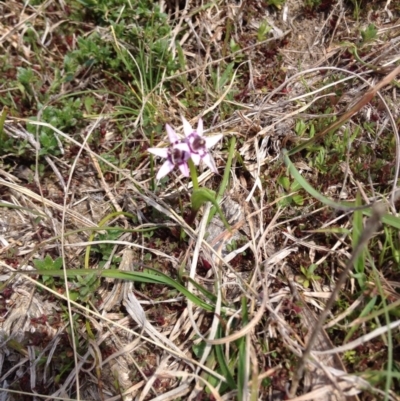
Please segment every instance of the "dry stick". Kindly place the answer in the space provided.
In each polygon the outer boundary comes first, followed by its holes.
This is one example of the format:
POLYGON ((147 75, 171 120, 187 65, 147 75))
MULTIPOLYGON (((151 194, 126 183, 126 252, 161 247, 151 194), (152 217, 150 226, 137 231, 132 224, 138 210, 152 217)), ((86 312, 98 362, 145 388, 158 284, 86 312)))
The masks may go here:
POLYGON ((345 268, 340 275, 335 287, 331 295, 326 304, 325 308, 321 314, 312 333, 305 350, 299 363, 299 366, 295 376, 293 382, 289 395, 289 399, 293 398, 296 394, 299 382, 303 375, 305 363, 310 355, 312 347, 322 327, 339 294, 341 288, 345 282, 350 271, 354 263, 369 240, 379 228, 381 218, 385 212, 385 207, 380 203, 376 203, 372 209, 372 216, 367 221, 358 243, 353 252, 345 268))

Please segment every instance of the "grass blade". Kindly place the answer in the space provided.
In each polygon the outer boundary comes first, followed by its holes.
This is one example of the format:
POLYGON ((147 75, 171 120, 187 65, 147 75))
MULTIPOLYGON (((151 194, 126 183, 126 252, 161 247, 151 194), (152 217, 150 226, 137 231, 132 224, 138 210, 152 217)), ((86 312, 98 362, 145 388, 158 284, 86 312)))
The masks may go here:
MULTIPOLYGON (((118 279, 144 283, 167 285, 174 288, 196 305, 207 311, 212 312, 214 311, 214 306, 205 302, 189 291, 183 286, 168 276, 152 268, 147 268, 142 272, 123 271, 114 269, 103 270, 93 269, 70 269, 65 271, 68 278, 73 278, 81 276, 97 274, 99 276, 97 277, 118 279)), ((48 270, 44 271, 38 270, 34 270, 30 271, 19 271, 19 273, 32 275, 43 275, 55 277, 62 277, 64 273, 59 270, 48 270)))

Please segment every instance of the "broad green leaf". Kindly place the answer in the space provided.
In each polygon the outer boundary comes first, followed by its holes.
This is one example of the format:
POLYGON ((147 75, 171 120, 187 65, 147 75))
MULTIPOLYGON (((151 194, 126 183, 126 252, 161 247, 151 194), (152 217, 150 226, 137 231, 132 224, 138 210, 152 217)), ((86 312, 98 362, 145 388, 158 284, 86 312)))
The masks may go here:
POLYGON ((69 269, 64 272, 59 270, 47 270, 38 268, 37 270, 25 271, 20 271, 21 274, 27 274, 44 275, 54 277, 62 277, 65 273, 68 278, 75 278, 90 275, 91 279, 95 278, 110 278, 133 281, 135 282, 156 284, 167 285, 174 288, 196 305, 207 311, 212 312, 214 311, 214 305, 205 302, 189 291, 182 285, 170 277, 152 268, 148 268, 142 272, 123 271, 115 269, 102 270, 94 269, 69 269))
MULTIPOLYGON (((227 383, 231 390, 235 390, 237 387, 237 385, 233 377, 228 364, 225 358, 222 345, 215 345, 215 355, 219 365, 219 368, 221 372, 226 379, 227 383)), ((221 325, 219 325, 218 330, 217 332, 218 336, 217 338, 221 338, 222 334, 221 325)))
MULTIPOLYGON (((326 197, 319 192, 314 189, 302 176, 290 160, 288 154, 287 150, 283 149, 283 155, 285 163, 290 173, 297 182, 312 196, 324 204, 333 208, 345 211, 353 211, 356 206, 354 203, 348 202, 336 202, 326 197)), ((381 219, 384 224, 387 224, 399 230, 400 230, 400 218, 396 216, 386 213, 381 219)), ((371 206, 364 206, 366 207, 361 209, 363 214, 369 217, 372 215, 371 206)))
MULTIPOLYGON (((238 359, 238 400, 241 401, 247 398, 243 391, 245 390, 244 385, 246 377, 245 377, 247 370, 246 364, 247 360, 246 356, 248 352, 246 345, 246 335, 237 340, 239 350, 238 359)), ((242 322, 243 326, 247 325, 249 320, 247 305, 247 298, 243 296, 241 300, 242 312, 242 322)))
POLYGON ((206 289, 194 280, 191 278, 187 276, 182 276, 185 278, 189 281, 190 281, 193 286, 211 301, 214 303, 218 302, 217 301, 217 296, 216 296, 212 293, 206 289))
POLYGON ((230 231, 230 227, 218 203, 215 198, 215 192, 209 189, 205 188, 200 188, 193 191, 191 199, 192 205, 192 209, 197 212, 200 208, 205 202, 210 202, 213 204, 220 216, 222 221, 227 229, 230 231))
MULTIPOLYGON (((359 319, 368 316, 368 314, 372 311, 376 304, 378 296, 376 296, 371 299, 370 300, 364 308, 360 315, 358 317, 359 319)), ((360 325, 355 325, 351 327, 344 340, 344 343, 347 343, 354 333, 358 330, 360 325)))
MULTIPOLYGON (((360 238, 363 230, 363 216, 361 210, 355 210, 353 214, 353 224, 352 241, 353 249, 355 249, 358 244, 360 238)), ((354 264, 354 269, 357 274, 358 283, 361 289, 363 289, 365 285, 365 251, 363 250, 355 261, 354 264)), ((361 197, 358 191, 355 204, 357 207, 361 206, 361 197)))

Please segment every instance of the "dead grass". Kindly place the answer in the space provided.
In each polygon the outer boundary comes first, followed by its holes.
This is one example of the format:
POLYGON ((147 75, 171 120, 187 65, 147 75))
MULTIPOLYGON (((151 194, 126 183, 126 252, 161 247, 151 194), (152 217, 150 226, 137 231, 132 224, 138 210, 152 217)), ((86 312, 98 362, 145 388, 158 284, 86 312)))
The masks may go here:
MULTIPOLYGON (((79 40, 97 31, 103 43, 115 46, 107 59, 118 60, 120 49, 126 49, 127 59, 139 63, 137 44, 121 40, 107 22, 88 10, 77 17, 78 4, 51 0, 38 5, 9 1, 0 6, 0 45, 5 56, 0 91, 8 108, 0 152, 0 380, 0 399, 159 400, 265 400, 348 399, 399 399, 399 337, 395 312, 384 320, 381 303, 396 306, 399 301, 398 230, 385 225, 370 242, 365 286, 361 288, 355 276, 347 277, 334 305, 325 311, 328 322, 322 325, 321 314, 353 252, 356 222, 349 211, 333 211, 297 187, 284 187, 282 178, 290 178, 280 156, 282 148, 294 148, 338 119, 399 63, 399 6, 374 0, 355 19, 352 2, 324 1, 315 8, 300 1, 289 0, 279 9, 257 1, 203 3, 160 2, 172 29, 168 46, 175 59, 185 59, 182 66, 152 85, 120 65, 83 63, 69 76, 64 55, 79 50, 79 40), (228 232, 217 218, 207 224, 209 207, 205 207, 195 229, 185 223, 191 191, 187 181, 176 176, 155 188, 147 147, 163 140, 165 122, 179 128, 181 113, 193 122, 202 114, 210 132, 223 132, 227 139, 214 153, 221 177, 204 170, 199 178, 200 184, 216 190, 221 182, 230 135, 238 138, 229 185, 221 205, 234 231, 228 232), (96 276, 81 276, 81 280, 67 275, 67 270, 84 268, 143 272, 149 266, 167 275, 212 306, 212 313, 172 287, 96 276), (48 257, 63 264, 59 277, 44 277, 22 273, 34 269, 48 257), (45 110, 61 107, 70 118, 58 129, 52 129, 45 110), (16 85, 20 66, 37 72, 28 83, 16 85), (376 36, 363 44, 360 33, 372 23, 377 27, 376 36), (302 268, 314 264, 319 266, 306 287, 302 268), (55 135, 55 143, 46 147, 40 133, 49 128, 55 135), (389 360, 394 361, 390 385, 376 373, 388 369, 389 360), (238 387, 232 389, 221 361, 223 355, 238 387), (272 30, 262 37, 259 26, 266 20, 272 30), (199 289, 199 284, 214 295, 214 304, 199 289), (321 325, 311 347, 309 340, 317 324, 321 325), (79 101, 77 106, 64 103, 68 97, 79 101), (374 282, 374 264, 379 272, 379 284, 374 282), (365 309, 375 298, 376 308, 365 309), (130 101, 139 97, 140 108, 130 101), (303 357, 308 345, 311 357, 303 357)), ((295 166, 320 193, 334 199, 352 201, 360 192, 365 205, 385 198, 393 215, 397 213, 399 82, 395 80, 338 129, 291 157, 295 166), (359 134, 350 140, 358 126, 359 134)), ((136 21, 125 21, 133 30, 136 21)))

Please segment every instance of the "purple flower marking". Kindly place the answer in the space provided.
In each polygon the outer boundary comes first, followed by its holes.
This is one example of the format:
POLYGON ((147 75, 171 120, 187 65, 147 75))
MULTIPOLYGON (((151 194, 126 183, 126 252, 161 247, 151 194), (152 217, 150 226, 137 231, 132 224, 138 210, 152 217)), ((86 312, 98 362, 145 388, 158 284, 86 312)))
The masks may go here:
POLYGON ((180 142, 180 140, 173 129, 167 123, 166 128, 169 138, 171 145, 167 148, 149 148, 148 151, 153 154, 157 156, 162 157, 167 159, 161 167, 157 174, 156 179, 159 180, 170 173, 174 168, 176 166, 178 166, 181 172, 185 177, 189 177, 189 170, 188 166, 187 161, 190 157, 190 154, 187 149, 182 149, 177 146, 180 142))
POLYGON ((184 143, 177 144, 178 149, 186 150, 185 146, 187 146, 191 157, 195 165, 199 165, 201 159, 214 173, 218 173, 214 160, 208 150, 214 146, 223 136, 222 134, 217 135, 209 137, 203 137, 203 122, 201 118, 200 118, 198 123, 197 130, 194 130, 188 121, 182 116, 183 126, 184 131, 186 139, 184 143))

